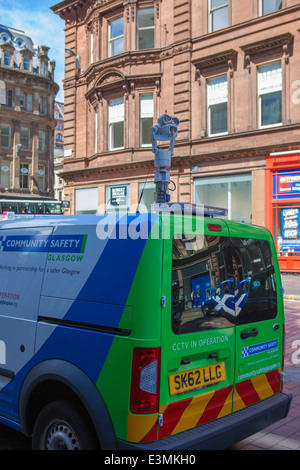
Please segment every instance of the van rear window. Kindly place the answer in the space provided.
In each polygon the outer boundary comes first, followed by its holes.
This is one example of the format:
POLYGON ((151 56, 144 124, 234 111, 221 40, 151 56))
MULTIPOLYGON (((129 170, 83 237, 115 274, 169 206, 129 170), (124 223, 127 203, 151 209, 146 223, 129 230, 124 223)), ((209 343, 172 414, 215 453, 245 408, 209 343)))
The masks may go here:
POLYGON ((277 311, 276 289, 273 263, 269 243, 263 240, 194 235, 195 236, 175 236, 173 240, 172 291, 172 330, 177 334, 182 334, 212 329, 226 328, 239 324, 254 322, 276 317, 277 311))

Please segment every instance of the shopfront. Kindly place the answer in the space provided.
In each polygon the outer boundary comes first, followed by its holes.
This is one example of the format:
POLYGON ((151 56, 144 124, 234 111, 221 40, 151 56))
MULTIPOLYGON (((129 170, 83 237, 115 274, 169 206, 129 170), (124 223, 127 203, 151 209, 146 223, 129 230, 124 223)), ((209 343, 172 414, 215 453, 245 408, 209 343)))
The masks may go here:
POLYGON ((274 153, 267 156, 266 177, 266 226, 271 230, 276 244, 281 272, 300 272, 300 150, 290 152, 274 153))

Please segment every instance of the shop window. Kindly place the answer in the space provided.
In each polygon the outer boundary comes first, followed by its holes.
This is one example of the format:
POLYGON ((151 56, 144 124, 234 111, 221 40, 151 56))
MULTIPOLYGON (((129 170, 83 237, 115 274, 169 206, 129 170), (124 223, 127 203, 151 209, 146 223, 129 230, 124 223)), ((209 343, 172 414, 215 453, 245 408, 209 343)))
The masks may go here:
POLYGON ((44 191, 45 189, 45 167, 40 165, 39 164, 38 171, 38 188, 40 191, 44 191))
POLYGON ((97 186, 92 188, 78 189, 75 190, 75 214, 96 214, 98 211, 98 190, 97 186))
POLYGON ((20 167, 20 188, 23 189, 28 189, 29 187, 29 165, 27 164, 21 164, 20 167))
POLYGON ((210 31, 214 31, 222 29, 227 27, 228 25, 228 1, 226 0, 208 0, 209 2, 209 27, 210 31))
POLYGON ((139 183, 139 208, 138 208, 140 212, 151 212, 151 206, 156 200, 156 187, 154 182, 148 182, 143 182, 139 183))
POLYGON ((122 53, 124 50, 124 21, 123 17, 120 17, 116 19, 109 22, 109 56, 113 56, 122 53))
POLYGON ((150 130, 153 125, 153 94, 141 94, 140 97, 140 146, 151 146, 151 139, 150 130))
POLYGON ((105 198, 106 202, 106 212, 117 211, 128 211, 130 206, 130 184, 123 184, 125 185, 110 186, 106 186, 105 198))
POLYGON ((0 186, 3 188, 9 188, 10 186, 10 163, 7 161, 1 160, 0 165, 1 163, 0 174, 0 186))
POLYGON ((109 102, 109 150, 112 150, 124 148, 124 98, 113 100, 109 102))
POLYGON ((223 76, 217 78, 209 79, 207 83, 207 102, 208 126, 208 130, 209 136, 217 135, 226 134, 228 130, 228 87, 227 76, 223 76))
POLYGON ((10 148, 11 146, 11 128, 9 125, 1 124, 1 147, 4 148, 10 148))
POLYGON ((145 8, 138 10, 137 27, 137 41, 138 49, 149 49, 154 48, 154 8, 145 8))
POLYGON ((224 208, 228 210, 228 219, 242 222, 251 223, 252 219, 252 193, 251 174, 246 174, 242 175, 237 175, 221 177, 201 178, 194 179, 195 195, 194 199, 196 204, 201 204, 211 206, 224 208))
POLYGON ((28 128, 21 128, 20 138, 20 142, 22 146, 22 150, 30 150, 30 129, 28 128))
POLYGON ((261 66, 258 69, 258 96, 259 128, 280 125, 282 122, 282 70, 280 62, 270 64, 261 66))
POLYGON ((265 15, 271 13, 280 9, 282 9, 282 0, 259 0, 259 7, 260 15, 265 15))

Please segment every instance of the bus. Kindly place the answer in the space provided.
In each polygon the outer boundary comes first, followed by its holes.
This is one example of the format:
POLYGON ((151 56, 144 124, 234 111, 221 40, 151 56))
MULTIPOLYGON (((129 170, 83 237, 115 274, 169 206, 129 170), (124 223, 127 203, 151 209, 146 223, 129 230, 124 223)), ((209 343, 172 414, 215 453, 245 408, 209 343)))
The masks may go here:
POLYGON ((15 218, 31 217, 35 216, 52 215, 63 215, 64 211, 65 203, 61 201, 53 200, 36 200, 28 199, 0 198, 0 214, 2 217, 9 213, 13 213, 15 218))

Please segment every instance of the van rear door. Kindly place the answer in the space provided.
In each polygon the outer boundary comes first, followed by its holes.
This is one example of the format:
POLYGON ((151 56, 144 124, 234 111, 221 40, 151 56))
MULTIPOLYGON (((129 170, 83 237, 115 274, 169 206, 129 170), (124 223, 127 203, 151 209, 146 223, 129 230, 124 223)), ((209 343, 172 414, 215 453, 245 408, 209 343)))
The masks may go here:
POLYGON ((194 427, 232 412, 235 348, 235 329, 234 325, 235 315, 231 246, 228 229, 225 222, 215 219, 210 223, 212 219, 204 218, 197 233, 187 232, 182 236, 182 216, 174 216, 174 230, 164 218, 164 233, 170 231, 170 237, 164 236, 163 275, 162 293, 165 298, 165 306, 162 310, 162 340, 161 363, 160 402, 159 439, 194 427))
MULTIPOLYGON (((253 234, 245 238, 231 237, 232 246, 235 286, 236 330, 236 367, 235 378, 234 411, 238 410, 264 399, 280 391, 281 377, 284 321, 283 316, 283 301, 280 291, 280 278, 274 245, 271 239, 265 231, 253 228, 253 234)), ((230 232, 233 236, 237 231, 230 228, 230 232)))

